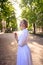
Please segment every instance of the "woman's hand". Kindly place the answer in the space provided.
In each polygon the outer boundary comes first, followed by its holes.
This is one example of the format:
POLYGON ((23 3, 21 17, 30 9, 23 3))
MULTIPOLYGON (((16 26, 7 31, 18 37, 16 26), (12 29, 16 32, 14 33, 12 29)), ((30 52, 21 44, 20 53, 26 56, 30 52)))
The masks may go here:
POLYGON ((16 41, 17 40, 18 42, 18 37, 17 33, 14 33, 16 41))

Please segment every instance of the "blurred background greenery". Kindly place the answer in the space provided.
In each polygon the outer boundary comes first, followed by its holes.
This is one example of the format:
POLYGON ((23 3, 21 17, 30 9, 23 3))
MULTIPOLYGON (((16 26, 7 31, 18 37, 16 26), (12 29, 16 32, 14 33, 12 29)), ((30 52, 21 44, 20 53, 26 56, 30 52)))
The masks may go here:
MULTIPOLYGON (((27 19, 29 26, 28 25, 28 30, 35 34, 38 33, 39 35, 39 33, 43 34, 43 0, 20 0, 19 2, 19 0, 0 0, 0 29, 2 32, 4 27, 4 32, 11 32, 17 30, 18 30, 18 26, 17 21, 20 16, 21 19, 25 18, 26 19, 27 19), (16 16, 16 12, 15 14, 16 10, 15 7, 13 7, 12 1, 13 1, 14 5, 16 2, 18 4, 21 11, 21 13, 19 17, 17 18, 16 16), (6 23, 5 27, 3 24, 5 24, 6 23)), ((19 12, 19 11, 18 10, 18 12, 19 12)), ((19 15, 19 14, 18 13, 18 15, 19 15)), ((20 20, 19 21, 20 23, 20 20)))

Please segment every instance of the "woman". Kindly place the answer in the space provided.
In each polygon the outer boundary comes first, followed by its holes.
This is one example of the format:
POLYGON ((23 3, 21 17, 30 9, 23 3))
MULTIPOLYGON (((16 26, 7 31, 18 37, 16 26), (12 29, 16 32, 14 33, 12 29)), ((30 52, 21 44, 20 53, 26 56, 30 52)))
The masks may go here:
POLYGON ((28 32, 28 30, 26 29, 28 26, 28 24, 26 20, 22 20, 20 23, 20 26, 21 30, 22 30, 20 35, 18 37, 16 33, 15 32, 15 37, 18 43, 18 47, 17 58, 17 65, 32 65, 31 53, 29 48, 27 44, 28 32))

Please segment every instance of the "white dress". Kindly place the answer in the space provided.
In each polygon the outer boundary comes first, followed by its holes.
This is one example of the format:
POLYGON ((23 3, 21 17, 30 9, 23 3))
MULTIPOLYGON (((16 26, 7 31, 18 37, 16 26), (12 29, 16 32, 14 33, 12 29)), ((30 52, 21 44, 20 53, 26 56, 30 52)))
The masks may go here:
POLYGON ((18 46, 17 59, 17 65, 32 65, 31 53, 29 48, 27 44, 28 32, 27 28, 26 30, 25 28, 23 31, 22 29, 22 33, 18 36, 18 46))

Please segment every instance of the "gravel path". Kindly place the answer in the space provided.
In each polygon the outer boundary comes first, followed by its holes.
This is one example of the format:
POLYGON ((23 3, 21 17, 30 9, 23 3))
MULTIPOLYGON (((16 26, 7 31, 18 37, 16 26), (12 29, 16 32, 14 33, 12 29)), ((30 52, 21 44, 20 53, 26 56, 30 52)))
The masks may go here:
MULTIPOLYGON (((14 37, 14 35, 15 34, 11 33, 6 34, 8 33, 4 34, 0 34, 0 65, 16 65, 16 61, 17 53, 17 45, 16 41, 14 37)), ((33 65, 43 65, 43 38, 38 37, 34 35, 29 35, 28 38, 28 46, 30 47, 32 56, 33 65)))

